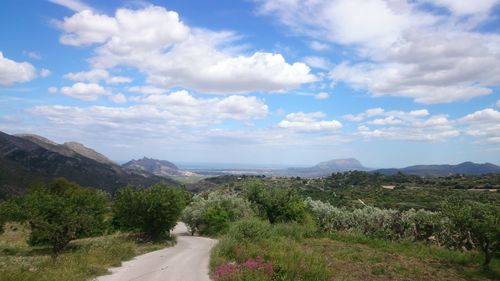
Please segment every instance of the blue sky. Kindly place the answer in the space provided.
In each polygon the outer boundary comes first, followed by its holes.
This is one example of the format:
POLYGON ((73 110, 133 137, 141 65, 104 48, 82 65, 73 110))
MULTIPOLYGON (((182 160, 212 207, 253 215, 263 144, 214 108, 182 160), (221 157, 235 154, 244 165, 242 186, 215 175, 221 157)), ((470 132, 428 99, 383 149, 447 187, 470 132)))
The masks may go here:
POLYGON ((351 0, 311 1, 280 0, 226 1, 86 1, 75 0, 25 1, 4 0, 0 5, 0 130, 10 133, 36 133, 58 142, 79 141, 120 162, 144 156, 185 163, 234 163, 246 165, 309 165, 329 159, 355 157, 368 167, 397 167, 415 164, 456 163, 467 161, 500 163, 500 0, 465 1, 443 0, 351 0))

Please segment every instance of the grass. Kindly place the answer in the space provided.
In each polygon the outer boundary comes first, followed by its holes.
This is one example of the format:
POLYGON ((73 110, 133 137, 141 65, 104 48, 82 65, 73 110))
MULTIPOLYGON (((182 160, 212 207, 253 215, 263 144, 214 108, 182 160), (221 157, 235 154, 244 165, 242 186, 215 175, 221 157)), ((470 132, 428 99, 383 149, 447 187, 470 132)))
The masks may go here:
POLYGON ((0 281, 31 281, 88 280, 93 277, 106 274, 107 268, 120 265, 122 261, 130 259, 136 255, 164 248, 168 244, 138 243, 128 234, 120 233, 92 238, 81 239, 72 241, 66 250, 56 258, 51 258, 50 248, 40 247, 30 247, 25 241, 29 234, 27 228, 19 224, 8 223, 5 228, 5 232, 0 237, 0 281))
MULTIPOLYGON (((211 268, 212 272, 221 265, 243 263, 250 258, 263 257, 265 261, 272 262, 275 275, 256 278, 252 276, 241 276, 235 279, 226 280, 311 280, 340 281, 361 280, 365 281, 390 280, 500 280, 500 262, 498 258, 494 259, 489 270, 485 270, 481 267, 483 256, 477 252, 462 252, 418 243, 389 241, 371 238, 362 235, 349 233, 337 233, 328 235, 312 233, 311 229, 300 225, 283 224, 268 227, 269 231, 254 231, 250 233, 268 233, 253 240, 241 239, 241 234, 234 234, 236 227, 232 226, 226 235, 222 236, 211 257, 211 268)), ((250 229, 263 228, 255 224, 250 229)), ((243 229, 240 224, 239 230, 243 229)))

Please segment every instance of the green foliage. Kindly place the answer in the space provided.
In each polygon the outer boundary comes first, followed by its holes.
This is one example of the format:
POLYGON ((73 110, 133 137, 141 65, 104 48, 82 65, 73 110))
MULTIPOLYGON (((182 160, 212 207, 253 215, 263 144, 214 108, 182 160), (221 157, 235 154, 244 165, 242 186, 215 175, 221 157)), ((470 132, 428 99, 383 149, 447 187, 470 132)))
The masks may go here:
POLYGON ((388 209, 381 209, 374 207, 366 207, 354 210, 350 210, 343 208, 337 208, 328 203, 307 198, 305 202, 321 229, 328 232, 335 231, 341 231, 358 232, 370 236, 393 240, 427 241, 442 244, 449 239, 443 235, 449 231, 449 226, 446 222, 446 220, 441 214, 423 210, 418 210, 411 209, 407 211, 399 211, 388 209))
POLYGON ((450 220, 455 231, 460 235, 469 237, 473 245, 480 249, 484 254, 485 258, 484 263, 485 266, 489 265, 495 253, 500 251, 500 208, 498 208, 475 202, 456 202, 449 202, 445 208, 445 214, 450 220))
POLYGON ((118 191, 113 202, 113 221, 116 226, 124 230, 139 231, 143 232, 150 239, 156 240, 168 237, 170 229, 173 229, 189 199, 187 192, 178 188, 171 188, 162 184, 158 184, 148 189, 144 189, 140 190, 133 187, 127 187, 118 191))
POLYGON ((66 250, 56 257, 52 257, 45 247, 35 247, 29 246, 24 238, 29 235, 29 229, 26 225, 17 223, 8 223, 4 234, 0 236, 0 281, 84 281, 93 280, 97 276, 106 274, 109 267, 120 266, 121 262, 143 253, 163 248, 169 244, 136 243, 136 238, 122 233, 72 240, 66 250))
POLYGON ((28 192, 23 198, 6 203, 3 207, 9 210, 11 220, 26 221, 31 229, 29 241, 30 245, 50 245, 54 254, 59 254, 71 240, 78 238, 91 236, 101 233, 104 228, 104 217, 107 199, 104 193, 96 190, 82 188, 76 184, 69 182, 62 178, 58 178, 47 184, 39 184, 32 186, 28 192))
POLYGON ((261 216, 269 220, 271 224, 282 222, 301 222, 304 220, 306 213, 305 205, 303 200, 296 190, 287 188, 268 188, 254 181, 247 190, 247 197, 250 202, 255 205, 261 216))
POLYGON ((273 231, 269 222, 261 220, 257 218, 250 218, 238 221, 232 224, 228 231, 227 236, 240 242, 256 242, 264 240, 269 238, 273 235, 273 231))
POLYGON ((206 234, 211 235, 223 232, 228 228, 230 222, 233 222, 239 219, 253 215, 253 212, 248 201, 246 199, 230 194, 226 194, 222 192, 212 192, 207 194, 201 194, 194 196, 190 205, 185 208, 182 215, 182 219, 188 226, 193 234, 197 232, 201 234, 206 234))

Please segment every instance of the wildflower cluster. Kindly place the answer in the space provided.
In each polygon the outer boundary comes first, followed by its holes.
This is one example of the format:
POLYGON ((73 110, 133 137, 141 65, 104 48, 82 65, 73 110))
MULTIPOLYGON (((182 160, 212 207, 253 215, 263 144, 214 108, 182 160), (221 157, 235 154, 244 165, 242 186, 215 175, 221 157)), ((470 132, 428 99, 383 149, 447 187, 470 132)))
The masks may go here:
POLYGON ((262 257, 258 256, 254 259, 251 258, 246 261, 242 263, 233 262, 221 265, 215 269, 213 277, 214 281, 231 281, 250 280, 254 280, 261 279, 258 277, 272 277, 273 273, 273 263, 269 261, 267 263, 262 257))

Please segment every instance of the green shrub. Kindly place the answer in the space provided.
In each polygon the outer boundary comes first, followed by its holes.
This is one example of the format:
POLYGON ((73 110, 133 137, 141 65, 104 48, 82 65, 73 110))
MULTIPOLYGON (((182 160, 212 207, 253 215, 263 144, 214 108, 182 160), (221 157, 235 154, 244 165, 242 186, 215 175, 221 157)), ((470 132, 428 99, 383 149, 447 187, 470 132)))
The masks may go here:
POLYGON ((496 252, 500 251, 500 208, 490 205, 474 202, 449 202, 444 208, 445 215, 451 220, 451 224, 456 233, 462 234, 462 237, 466 236, 471 240, 472 246, 476 247, 482 251, 485 257, 483 265, 488 266, 496 252))
POLYGON ((349 210, 342 208, 337 208, 328 203, 323 202, 307 198, 305 202, 312 215, 313 215, 320 229, 324 231, 341 231, 358 232, 369 236, 393 240, 427 241, 442 244, 446 241, 449 241, 450 231, 447 220, 442 214, 423 210, 417 210, 411 209, 407 211, 398 211, 390 209, 382 209, 374 207, 366 207, 359 209, 349 210))
POLYGON ((91 236, 102 233, 104 226, 104 216, 106 208, 107 200, 106 196, 103 192, 91 189, 83 188, 62 178, 58 178, 49 183, 39 183, 31 187, 28 192, 24 197, 2 203, 2 212, 8 220, 23 222, 27 222, 31 230, 28 242, 32 245, 50 245, 54 255, 59 254, 67 245, 73 239, 91 236))
POLYGON ((201 234, 207 234, 212 235, 224 232, 228 227, 230 223, 242 218, 252 216, 253 212, 248 201, 243 198, 231 194, 227 194, 220 192, 211 192, 207 194, 199 195, 194 196, 190 205, 185 208, 182 215, 182 219, 188 226, 193 235, 196 231, 201 234))
POLYGON ((265 187, 257 183, 252 183, 247 190, 247 198, 256 208, 261 216, 262 217, 268 219, 271 224, 282 222, 301 222, 304 220, 306 213, 306 207, 302 198, 295 189, 287 188, 271 188, 265 187))
POLYGON ((238 221, 232 224, 228 231, 227 236, 231 237, 237 241, 244 242, 255 242, 270 238, 273 233, 271 226, 268 222, 255 218, 250 218, 238 221))
POLYGON ((124 188, 117 193, 113 203, 113 222, 117 227, 125 230, 138 231, 143 232, 149 239, 156 240, 168 237, 170 230, 174 228, 180 216, 182 211, 187 203, 188 197, 185 191, 178 188, 171 188, 162 184, 158 184, 150 188, 141 190, 131 187, 124 188))

